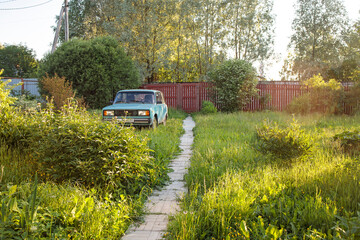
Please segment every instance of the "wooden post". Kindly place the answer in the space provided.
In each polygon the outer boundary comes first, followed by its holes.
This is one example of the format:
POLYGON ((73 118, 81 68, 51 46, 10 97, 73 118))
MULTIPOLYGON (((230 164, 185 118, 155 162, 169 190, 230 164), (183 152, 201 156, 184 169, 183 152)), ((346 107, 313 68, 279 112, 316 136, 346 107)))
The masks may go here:
POLYGON ((200 101, 200 88, 199 84, 196 84, 195 89, 196 98, 195 103, 196 101, 195 111, 200 111, 201 104, 200 101))
POLYGON ((182 85, 180 84, 176 84, 176 105, 178 109, 184 109, 182 108, 183 104, 183 96, 182 85))

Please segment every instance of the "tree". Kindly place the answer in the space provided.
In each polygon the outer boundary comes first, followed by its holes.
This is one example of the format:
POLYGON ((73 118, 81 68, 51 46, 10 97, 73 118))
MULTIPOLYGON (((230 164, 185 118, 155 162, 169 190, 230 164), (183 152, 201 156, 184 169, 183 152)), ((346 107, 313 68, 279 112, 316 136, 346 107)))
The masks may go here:
POLYGON ((292 27, 295 33, 291 37, 291 41, 289 47, 294 49, 294 53, 292 72, 297 75, 300 80, 309 78, 318 73, 325 73, 327 69, 341 61, 342 52, 344 47, 343 34, 348 23, 348 20, 345 8, 340 0, 297 0, 296 11, 296 16, 292 23, 292 27))
MULTIPOLYGON (((132 60, 128 57, 115 39, 111 37, 98 37, 90 40, 86 40, 74 39, 61 45, 54 53, 46 56, 40 65, 39 76, 41 78, 47 74, 52 78, 56 73, 60 77, 65 77, 69 82, 80 97, 83 97, 87 105, 92 108, 100 108, 108 104, 109 101, 112 100, 118 90, 130 88, 137 88, 141 83, 138 70, 135 66, 132 60)), ((40 87, 43 87, 40 80, 40 87)))
POLYGON ((250 61, 261 61, 267 59, 272 52, 273 30, 272 0, 201 0, 197 1, 189 0, 145 0, 141 1, 135 0, 102 0, 98 1, 90 0, 71 0, 70 5, 70 36, 76 36, 82 38, 89 38, 100 35, 110 35, 116 38, 124 48, 125 52, 133 58, 146 82, 168 81, 172 82, 193 81, 205 81, 207 74, 211 68, 226 59, 228 50, 235 50, 238 58, 250 61), (88 22, 91 18, 92 28, 88 31, 88 22), (72 35, 71 28, 76 29, 76 35, 72 35), (238 15, 234 14, 236 8, 238 15))
POLYGON ((0 67, 4 70, 3 75, 7 77, 30 78, 36 76, 36 72, 38 67, 38 62, 35 57, 35 55, 32 49, 30 49, 23 45, 4 45, 6 46, 0 49, 0 67))
POLYGON ((237 59, 226 61, 219 65, 210 72, 209 75, 210 82, 214 84, 214 91, 216 94, 216 100, 222 111, 231 112, 237 111, 242 109, 246 104, 250 102, 251 98, 258 92, 256 88, 257 82, 256 72, 251 63, 242 60, 237 59))
MULTIPOLYGON (((111 18, 105 16, 104 11, 104 7, 105 3, 104 0, 100 1, 88 0, 70 0, 68 4, 69 4, 69 39, 73 38, 88 39, 93 38, 97 36, 105 35, 106 33, 104 29, 104 23, 111 18)), ((65 42, 65 21, 63 21, 60 32, 59 37, 60 42, 65 42)), ((56 22, 60 21, 59 20, 59 16, 57 16, 56 22)), ((56 30, 56 27, 53 27, 54 31, 56 30)))
POLYGON ((272 13, 273 1, 269 0, 230 0, 227 9, 228 22, 226 21, 229 32, 229 40, 228 45, 235 53, 235 58, 253 62, 257 60, 264 60, 269 58, 273 51, 272 49, 274 38, 274 17, 272 13))

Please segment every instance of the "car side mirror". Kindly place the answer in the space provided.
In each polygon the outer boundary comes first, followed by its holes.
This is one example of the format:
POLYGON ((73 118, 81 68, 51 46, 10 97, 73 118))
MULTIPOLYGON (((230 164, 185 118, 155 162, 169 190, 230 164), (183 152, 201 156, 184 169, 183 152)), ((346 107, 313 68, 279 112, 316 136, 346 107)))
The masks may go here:
POLYGON ((113 105, 113 101, 109 101, 109 105, 113 105))

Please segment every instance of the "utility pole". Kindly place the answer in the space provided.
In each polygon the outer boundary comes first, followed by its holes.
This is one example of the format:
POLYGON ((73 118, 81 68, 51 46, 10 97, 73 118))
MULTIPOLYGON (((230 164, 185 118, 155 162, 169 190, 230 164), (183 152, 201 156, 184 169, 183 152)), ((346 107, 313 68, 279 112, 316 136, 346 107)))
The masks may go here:
POLYGON ((69 5, 68 4, 68 0, 65 0, 65 42, 69 41, 69 25, 68 10, 69 5))
POLYGON ((68 9, 69 5, 68 4, 68 0, 65 0, 64 5, 65 6, 62 6, 59 16, 59 18, 57 26, 53 43, 51 53, 53 53, 56 49, 57 44, 61 27, 64 14, 65 12, 65 42, 69 40, 69 28, 68 13, 68 9))

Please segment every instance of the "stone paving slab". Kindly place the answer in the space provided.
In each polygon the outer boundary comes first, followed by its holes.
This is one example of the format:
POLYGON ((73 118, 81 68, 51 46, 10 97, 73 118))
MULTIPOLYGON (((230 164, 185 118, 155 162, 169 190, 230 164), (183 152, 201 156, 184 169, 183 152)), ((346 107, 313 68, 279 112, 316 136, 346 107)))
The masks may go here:
POLYGON ((183 122, 183 128, 185 129, 185 133, 180 140, 180 149, 182 149, 181 154, 174 159, 169 165, 169 167, 174 170, 168 174, 170 178, 170 183, 162 189, 153 191, 153 195, 148 198, 148 202, 145 205, 149 213, 145 218, 143 223, 139 225, 135 225, 131 226, 122 240, 156 240, 161 239, 167 228, 168 218, 168 214, 174 214, 180 210, 177 200, 183 196, 187 191, 184 180, 184 175, 187 171, 187 169, 190 165, 190 160, 192 153, 193 134, 192 129, 194 128, 195 124, 191 117, 187 117, 183 122))
MULTIPOLYGON (((170 173, 168 175, 170 179, 170 181, 183 181, 184 179, 184 173, 174 172, 170 173)), ((184 172, 186 171, 185 169, 184 172)))
MULTIPOLYGON (((146 206, 150 213, 151 212, 153 214, 174 214, 181 209, 179 208, 178 203, 176 200, 171 201, 165 200, 159 200, 161 201, 147 203, 146 206)), ((167 221, 166 224, 167 226, 167 221)))
POLYGON ((122 240, 157 240, 162 239, 162 237, 164 233, 163 231, 137 231, 135 232, 131 232, 122 238, 122 240))
POLYGON ((144 231, 162 231, 166 230, 167 225, 168 217, 167 215, 163 215, 159 214, 160 215, 151 214, 153 215, 147 215, 144 220, 144 224, 143 222, 140 226, 134 227, 133 226, 130 230, 135 231, 133 230, 144 231))
POLYGON ((190 155, 191 157, 192 152, 192 148, 189 146, 184 146, 180 147, 182 151, 182 154, 186 155, 190 155))

